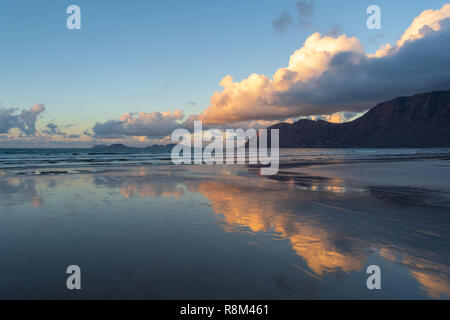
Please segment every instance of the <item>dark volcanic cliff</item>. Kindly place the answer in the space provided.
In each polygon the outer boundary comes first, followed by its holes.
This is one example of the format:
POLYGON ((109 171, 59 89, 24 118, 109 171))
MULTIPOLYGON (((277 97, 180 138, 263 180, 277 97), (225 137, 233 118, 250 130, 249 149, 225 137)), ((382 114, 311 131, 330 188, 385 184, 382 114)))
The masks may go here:
POLYGON ((336 124, 324 121, 300 120, 292 124, 282 123, 269 127, 269 129, 280 129, 280 148, 310 147, 324 147, 328 148, 339 147, 450 147, 450 90, 420 94, 409 97, 400 97, 377 105, 363 116, 351 122, 336 124))

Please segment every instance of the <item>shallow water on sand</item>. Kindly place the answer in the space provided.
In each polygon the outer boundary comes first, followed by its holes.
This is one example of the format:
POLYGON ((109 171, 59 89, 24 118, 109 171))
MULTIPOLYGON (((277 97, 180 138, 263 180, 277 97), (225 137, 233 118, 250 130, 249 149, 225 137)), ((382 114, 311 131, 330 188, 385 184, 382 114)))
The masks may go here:
MULTIPOLYGON (((450 191, 428 185, 410 187, 390 182, 386 184, 304 171, 283 169, 274 177, 260 177, 259 170, 238 166, 139 166, 60 173, 54 172, 41 175, 4 171, 0 177, 0 298, 126 298, 163 299, 306 299, 450 298, 450 191), (75 264, 82 269, 82 291, 66 290, 66 267, 75 264), (368 290, 366 286, 366 267, 373 264, 381 266, 382 290, 368 290)), ((438 170, 448 170, 448 161, 436 160, 438 170)), ((419 169, 411 162, 412 174, 419 169)))

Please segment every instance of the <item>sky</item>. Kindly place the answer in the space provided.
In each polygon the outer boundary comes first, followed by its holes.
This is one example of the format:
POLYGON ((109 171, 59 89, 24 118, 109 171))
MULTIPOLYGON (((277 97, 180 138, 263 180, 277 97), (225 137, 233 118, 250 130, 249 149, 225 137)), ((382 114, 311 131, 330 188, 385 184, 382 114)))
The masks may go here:
POLYGON ((53 146, 86 146, 101 142, 124 142, 131 145, 145 145, 162 142, 171 130, 182 125, 190 127, 193 120, 200 120, 213 126, 266 126, 278 121, 292 121, 301 116, 338 122, 351 119, 384 99, 434 89, 450 89, 450 80, 443 70, 448 66, 448 51, 441 47, 449 28, 450 7, 442 7, 447 1, 423 0, 348 0, 344 1, 324 0, 289 1, 269 0, 190 1, 56 0, 1 0, 0 8, 0 147, 53 146), (81 30, 69 30, 66 25, 66 7, 76 4, 81 8, 81 30), (381 10, 381 29, 369 30, 366 24, 368 5, 377 4, 381 10), (412 24, 414 19, 427 9, 434 9, 419 20, 417 29, 412 24), (391 44, 390 48, 378 51, 384 44, 391 44))

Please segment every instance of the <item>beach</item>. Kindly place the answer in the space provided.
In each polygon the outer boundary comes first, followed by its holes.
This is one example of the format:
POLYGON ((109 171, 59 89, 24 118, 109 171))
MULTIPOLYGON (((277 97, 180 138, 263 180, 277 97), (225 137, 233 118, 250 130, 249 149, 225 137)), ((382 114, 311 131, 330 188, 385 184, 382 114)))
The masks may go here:
POLYGON ((241 165, 170 165, 166 155, 149 155, 138 161, 135 155, 114 154, 97 156, 77 151, 66 157, 57 152, 36 156, 33 164, 20 165, 8 155, 3 158, 0 182, 0 299, 351 299, 450 299, 450 163, 448 150, 432 151, 315 150, 282 153, 279 173, 273 176, 261 176, 259 169, 241 165), (68 265, 80 265, 82 277, 82 290, 69 291, 66 287, 68 265), (379 265, 381 270, 381 290, 367 290, 368 265, 379 265))

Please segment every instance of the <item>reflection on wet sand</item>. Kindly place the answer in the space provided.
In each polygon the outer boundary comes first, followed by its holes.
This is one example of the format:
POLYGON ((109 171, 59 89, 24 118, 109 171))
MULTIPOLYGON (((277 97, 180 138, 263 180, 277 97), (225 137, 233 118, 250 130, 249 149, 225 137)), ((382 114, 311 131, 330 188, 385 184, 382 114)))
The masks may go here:
MULTIPOLYGON (((342 220, 347 218, 340 215, 331 214, 322 210, 321 220, 307 214, 302 216, 302 212, 313 210, 307 201, 291 200, 302 196, 288 189, 281 192, 267 192, 245 188, 221 182, 207 182, 199 183, 198 190, 211 201, 212 206, 217 214, 222 214, 228 226, 238 225, 245 226, 254 232, 268 232, 272 231, 281 237, 289 240, 296 253, 304 259, 311 270, 319 276, 326 272, 333 272, 342 271, 347 273, 353 271, 361 271, 366 263, 368 254, 366 248, 382 248, 382 243, 390 243, 393 247, 397 245, 394 238, 385 239, 382 235, 360 232, 357 237, 341 234, 333 225, 333 220, 342 220)), ((443 264, 427 259, 434 256, 435 252, 424 250, 415 253, 415 247, 406 247, 404 243, 396 252, 380 249, 380 256, 395 261, 397 257, 402 257, 401 264, 409 269, 412 275, 420 284, 422 288, 431 298, 439 298, 443 296, 450 296, 450 268, 443 264)), ((321 188, 331 192, 339 192, 346 188, 333 185, 321 188)), ((350 228, 364 230, 364 226, 357 226, 358 220, 349 220, 350 228)), ((363 223, 376 227, 377 221, 373 219, 363 223)), ((411 242, 415 242, 414 236, 411 236, 411 242)), ((418 230, 409 230, 413 234, 418 230)), ((311 189, 316 191, 318 186, 311 189)), ((391 228, 396 229, 394 224, 391 228)), ((406 218, 403 223, 407 223, 406 218)))
POLYGON ((408 267, 412 275, 420 284, 422 289, 432 298, 436 299, 450 296, 450 268, 442 264, 433 262, 426 259, 412 256, 407 256, 403 258, 402 263, 408 267))
MULTIPOLYGON (((450 270, 448 263, 449 222, 441 207, 428 207, 425 215, 422 207, 426 198, 408 208, 382 196, 381 189, 349 187, 344 180, 284 173, 270 179, 246 175, 239 171, 213 176, 191 170, 189 178, 184 171, 160 170, 151 171, 141 167, 140 170, 71 176, 72 183, 80 188, 90 185, 116 190, 124 197, 158 198, 162 197, 180 199, 187 193, 199 193, 208 201, 227 232, 243 232, 260 233, 274 241, 287 240, 294 252, 303 259, 314 276, 321 279, 327 274, 349 274, 353 272, 363 272, 372 254, 403 267, 417 280, 421 288, 430 298, 444 298, 450 296, 450 270)), ((0 180, 1 200, 4 205, 10 195, 21 195, 23 201, 28 201, 35 207, 40 207, 44 202, 44 197, 37 192, 36 184, 44 184, 48 189, 57 185, 68 176, 52 177, 20 177, 0 180)))
POLYGON ((38 194, 36 187, 36 178, 20 178, 8 178, 0 179, 0 203, 7 206, 12 205, 18 202, 29 201, 33 206, 37 208, 41 207, 44 201, 38 194))
MULTIPOLYGON (((423 247, 419 250, 412 245, 420 238, 416 234, 424 235, 424 230, 430 229, 431 233, 442 232, 445 228, 435 230, 434 222, 428 222, 415 212, 407 213, 404 208, 390 212, 393 208, 377 202, 379 195, 373 193, 374 188, 368 188, 362 201, 368 203, 367 211, 361 219, 355 218, 351 208, 352 194, 345 196, 345 192, 349 189, 342 179, 334 179, 297 175, 279 175, 268 180, 257 179, 249 181, 248 177, 233 175, 231 183, 228 176, 209 180, 202 178, 185 180, 181 177, 168 172, 149 175, 141 175, 139 179, 118 179, 120 191, 124 196, 136 195, 143 197, 181 197, 184 191, 199 192, 209 200, 215 213, 223 217, 225 231, 242 233, 242 227, 246 227, 249 231, 271 234, 274 239, 288 239, 295 253, 303 258, 313 273, 320 277, 325 273, 363 271, 370 253, 377 252, 380 257, 397 263, 407 268, 423 289, 432 298, 450 297, 450 270, 446 265, 432 259, 436 254, 432 248, 423 247), (408 228, 408 239, 397 233, 398 219, 402 219, 403 228, 408 228), (373 209, 374 205, 382 206, 383 216, 373 209), (385 243, 396 249, 386 249, 385 243), (311 191, 323 191, 318 193, 311 191)), ((447 235, 437 234, 445 240, 447 235)))
POLYGON ((179 199, 185 192, 185 187, 181 181, 174 177, 172 171, 167 171, 153 172, 150 174, 141 168, 136 172, 113 172, 107 175, 86 175, 86 181, 95 185, 108 187, 110 188, 117 187, 122 195, 128 198, 138 197, 145 198, 149 197, 154 198, 162 197, 179 199))
POLYGON ((361 269, 366 259, 360 252, 355 256, 350 252, 341 251, 334 245, 332 237, 325 229, 319 227, 316 222, 297 214, 290 208, 279 205, 283 203, 288 203, 292 194, 269 193, 219 182, 204 182, 199 184, 198 189, 204 196, 210 200, 215 212, 224 216, 224 219, 229 226, 238 225, 247 227, 254 232, 272 232, 283 238, 288 239, 296 253, 305 259, 312 271, 319 275, 339 269, 348 272, 361 269))

